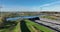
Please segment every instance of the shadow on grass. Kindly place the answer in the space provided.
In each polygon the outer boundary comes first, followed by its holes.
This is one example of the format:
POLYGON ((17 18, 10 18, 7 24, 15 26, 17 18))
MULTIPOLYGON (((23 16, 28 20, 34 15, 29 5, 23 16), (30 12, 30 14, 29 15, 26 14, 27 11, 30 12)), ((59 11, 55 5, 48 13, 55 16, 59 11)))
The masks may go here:
POLYGON ((0 29, 8 29, 9 28, 17 25, 17 23, 13 22, 4 22, 2 26, 0 26, 0 29))
POLYGON ((21 32, 30 32, 30 31, 27 27, 25 22, 22 20, 21 23, 21 32))

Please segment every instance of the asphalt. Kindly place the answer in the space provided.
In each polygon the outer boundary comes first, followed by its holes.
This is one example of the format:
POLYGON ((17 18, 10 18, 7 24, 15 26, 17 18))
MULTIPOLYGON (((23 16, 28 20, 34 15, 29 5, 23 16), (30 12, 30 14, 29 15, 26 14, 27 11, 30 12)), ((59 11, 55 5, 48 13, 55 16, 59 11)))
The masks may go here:
POLYGON ((37 23, 41 25, 45 26, 52 29, 53 30, 58 31, 56 32, 60 32, 60 28, 59 30, 60 26, 60 21, 52 20, 44 18, 40 18, 40 20, 35 20, 35 23, 37 23))

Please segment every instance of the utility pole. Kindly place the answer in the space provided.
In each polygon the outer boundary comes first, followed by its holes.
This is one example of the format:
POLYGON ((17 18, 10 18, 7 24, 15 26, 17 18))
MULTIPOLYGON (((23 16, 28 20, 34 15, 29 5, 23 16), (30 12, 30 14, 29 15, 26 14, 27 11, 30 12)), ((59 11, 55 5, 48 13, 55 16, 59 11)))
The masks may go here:
POLYGON ((1 7, 0 5, 0 13, 1 11, 2 5, 1 7))
POLYGON ((40 7, 40 11, 42 11, 42 7, 40 7))
MULTIPOLYGON (((2 14, 1 10, 2 6, 0 6, 0 13, 2 14)), ((1 14, 1 16, 2 16, 2 15, 1 14)))

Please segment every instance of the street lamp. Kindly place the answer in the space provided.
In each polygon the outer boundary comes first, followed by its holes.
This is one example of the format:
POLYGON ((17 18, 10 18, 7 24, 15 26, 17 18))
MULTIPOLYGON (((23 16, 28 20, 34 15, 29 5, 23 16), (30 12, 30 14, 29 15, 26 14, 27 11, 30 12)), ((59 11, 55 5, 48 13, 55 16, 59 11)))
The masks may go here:
POLYGON ((0 13, 1 11, 2 5, 1 7, 0 5, 0 13))
MULTIPOLYGON (((2 6, 0 6, 0 14, 1 12, 1 10, 2 6)), ((1 16, 2 16, 3 15, 1 15, 1 16)))

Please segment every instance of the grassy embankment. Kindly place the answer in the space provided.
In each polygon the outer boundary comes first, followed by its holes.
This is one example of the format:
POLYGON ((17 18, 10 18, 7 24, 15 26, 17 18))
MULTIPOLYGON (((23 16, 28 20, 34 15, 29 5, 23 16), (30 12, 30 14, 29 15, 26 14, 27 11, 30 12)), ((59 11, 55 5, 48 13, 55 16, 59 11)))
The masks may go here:
MULTIPOLYGON (((20 23, 21 22, 17 20, 16 22, 18 22, 16 26, 12 26, 8 28, 2 29, 0 29, 0 32, 27 32, 25 31, 31 32, 43 32, 41 31, 46 32, 56 32, 48 28, 38 24, 33 22, 29 20, 24 20, 24 21, 20 23), (29 30, 30 31, 28 31, 28 30, 29 30)), ((14 23, 14 22, 13 21, 13 23, 14 23)))
POLYGON ((41 31, 46 32, 56 32, 54 31, 53 30, 43 26, 36 23, 32 22, 29 20, 25 20, 27 27, 29 28, 31 32, 35 32, 36 30, 37 29, 38 29, 39 32, 43 32, 41 31), (35 30, 31 27, 37 28, 35 29, 35 30))
POLYGON ((15 32, 21 32, 20 27, 20 22, 19 22, 12 31, 15 32))
POLYGON ((2 28, 1 27, 0 32, 20 32, 20 21, 11 21, 7 22, 4 26, 6 28, 2 28))
POLYGON ((56 20, 56 17, 48 16, 40 16, 43 18, 51 19, 52 20, 56 20))

